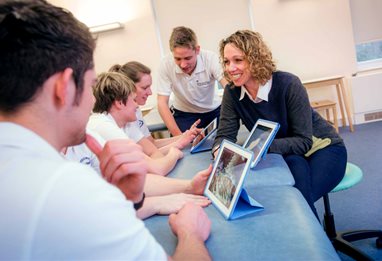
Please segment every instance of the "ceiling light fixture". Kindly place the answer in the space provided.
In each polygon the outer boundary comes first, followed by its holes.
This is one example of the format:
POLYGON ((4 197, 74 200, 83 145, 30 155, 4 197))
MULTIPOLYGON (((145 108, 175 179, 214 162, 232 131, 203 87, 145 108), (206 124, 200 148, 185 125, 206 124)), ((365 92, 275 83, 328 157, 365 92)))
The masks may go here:
POLYGON ((114 23, 110 23, 101 25, 93 26, 89 27, 90 32, 94 34, 109 31, 121 29, 123 28, 123 24, 119 22, 112 22, 114 23))

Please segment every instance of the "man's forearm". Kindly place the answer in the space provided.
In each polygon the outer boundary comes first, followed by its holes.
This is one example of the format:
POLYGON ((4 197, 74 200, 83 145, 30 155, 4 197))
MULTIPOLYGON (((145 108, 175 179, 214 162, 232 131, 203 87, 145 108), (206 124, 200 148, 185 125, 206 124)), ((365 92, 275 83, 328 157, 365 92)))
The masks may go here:
POLYGON ((172 257, 173 260, 203 260, 207 261, 211 260, 211 258, 207 249, 203 241, 192 235, 186 233, 182 235, 178 235, 178 244, 175 251, 174 255, 172 257))
POLYGON ((182 133, 177 125, 173 116, 167 104, 158 104, 158 109, 159 113, 168 129, 173 136, 177 136, 181 134, 183 134, 182 133))
POLYGON ((125 178, 121 180, 115 185, 122 191, 122 192, 128 200, 133 201, 131 202, 135 203, 139 202, 142 199, 143 195, 143 188, 139 190, 134 192, 131 188, 132 188, 130 179, 125 178))

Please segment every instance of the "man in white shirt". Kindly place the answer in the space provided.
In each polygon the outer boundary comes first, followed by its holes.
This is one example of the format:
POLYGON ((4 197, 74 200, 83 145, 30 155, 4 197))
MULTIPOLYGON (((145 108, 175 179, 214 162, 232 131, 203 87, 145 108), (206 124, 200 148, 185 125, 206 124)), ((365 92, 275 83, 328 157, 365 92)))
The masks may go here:
POLYGON ((157 94, 158 110, 164 122, 172 135, 176 136, 181 134, 189 128, 196 120, 200 119, 201 121, 198 127, 202 128, 208 125, 212 120, 220 115, 220 105, 221 101, 215 89, 215 82, 218 80, 223 87, 228 83, 223 77, 222 65, 220 65, 218 56, 212 52, 200 49, 195 33, 190 29, 182 26, 174 28, 170 38, 170 49, 172 53, 168 55, 162 60, 159 71, 159 75, 157 85, 157 94), (171 112, 169 105, 169 98, 172 92, 174 95, 174 104, 171 112))
MULTIPOLYGON (((166 254, 135 214, 133 204, 140 205, 147 166, 143 160, 143 153, 139 146, 128 140, 109 141, 102 150, 90 137, 86 139, 88 145, 98 157, 103 176, 115 184, 123 183, 131 193, 124 196, 121 191, 98 176, 96 172, 86 166, 65 160, 59 153, 62 148, 78 144, 85 140, 85 127, 94 101, 91 88, 95 81, 93 58, 95 43, 87 27, 74 18, 68 11, 53 6, 44 1, 25 1, 3 0, 0 4, 0 172, 0 204, 1 208, 0 227, 0 260, 34 259, 39 260, 121 259, 140 260, 167 260, 166 254)), ((179 240, 173 259, 210 259, 204 244, 210 233, 210 222, 201 208, 188 203, 179 213, 170 216, 170 225, 179 240)))

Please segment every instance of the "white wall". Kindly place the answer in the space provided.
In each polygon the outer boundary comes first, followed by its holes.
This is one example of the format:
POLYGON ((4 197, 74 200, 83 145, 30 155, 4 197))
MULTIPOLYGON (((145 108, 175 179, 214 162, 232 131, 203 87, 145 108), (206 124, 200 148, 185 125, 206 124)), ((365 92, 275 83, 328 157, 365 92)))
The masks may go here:
MULTIPOLYGON (((348 80, 356 70, 356 60, 349 2, 345 0, 253 0, 254 28, 261 33, 268 44, 271 48, 279 69, 291 72, 299 76, 301 80, 305 81, 339 75, 344 75, 348 80)), ((311 101, 327 99, 337 101, 337 95, 334 87, 327 87, 319 89, 312 89, 308 91, 311 101)), ((350 81, 348 81, 347 89, 350 102, 352 103, 352 97, 350 81)))
POLYGON ((355 42, 358 44, 370 41, 378 40, 382 40, 382 28, 381 30, 382 20, 381 12, 382 8, 382 0, 350 0, 351 12, 352 17, 352 21, 354 32, 355 42))
POLYGON ((219 49, 219 42, 238 29, 251 29, 251 24, 249 4, 250 0, 201 0, 185 1, 163 0, 153 0, 160 32, 163 49, 165 54, 170 52, 169 47, 169 39, 173 28, 182 25, 190 28, 194 30, 198 38, 199 43, 201 47, 218 53, 219 49), (235 4, 235 11, 241 15, 232 15, 232 4, 235 4))
MULTIPOLYGON (((80 20, 89 26, 98 25, 118 21, 124 24, 124 29, 97 34, 97 45, 95 53, 95 59, 96 71, 99 73, 106 71, 115 63, 123 64, 129 61, 136 60, 150 67, 152 70, 153 79, 156 77, 156 68, 158 68, 161 56, 159 45, 156 35, 154 19, 152 12, 150 0, 99 0, 95 1, 91 0, 48 0, 54 4, 66 8, 72 12, 80 20)), ((154 105, 156 102, 156 96, 152 94, 147 103, 149 105, 154 105)))
POLYGON ((381 120, 382 118, 382 105, 381 101, 382 95, 382 71, 380 68, 379 70, 369 71, 361 73, 351 79, 353 96, 354 98, 354 120, 356 124, 364 123, 368 121, 381 120), (364 116, 370 114, 374 115, 374 119, 369 118, 364 116))
POLYGON ((259 31, 270 46, 280 69, 289 71, 299 75, 301 79, 307 80, 335 75, 342 75, 349 76, 356 71, 356 64, 355 51, 349 5, 348 0, 259 0, 253 0, 253 7, 255 30, 259 31))
MULTIPOLYGON (((234 0, 216 0, 200 1, 153 0, 157 4, 164 1, 166 5, 157 6, 159 14, 165 12, 166 16, 159 19, 163 44, 167 49, 168 36, 173 26, 183 21, 184 25, 192 27, 198 34, 199 39, 204 47, 211 49, 218 44, 217 40, 239 29, 251 26, 249 11, 254 13, 254 29, 262 33, 266 41, 270 45, 279 69, 291 72, 298 75, 303 80, 307 80, 341 74, 350 77, 356 70, 356 63, 349 4, 348 0, 242 0, 238 2, 234 0), (248 2, 252 4, 253 10, 243 10, 248 2)), ((137 60, 147 65, 152 69, 154 81, 161 56, 160 44, 156 32, 156 26, 150 0, 49 0, 54 4, 68 8, 81 20, 92 24, 110 22, 110 18, 124 22, 125 28, 121 30, 99 34, 97 49, 95 55, 96 68, 98 72, 106 70, 114 63, 124 63, 131 60, 137 60)), ((335 99, 335 92, 330 88, 310 94, 313 99, 335 99)), ((147 103, 154 104, 155 100, 154 94, 147 103)))

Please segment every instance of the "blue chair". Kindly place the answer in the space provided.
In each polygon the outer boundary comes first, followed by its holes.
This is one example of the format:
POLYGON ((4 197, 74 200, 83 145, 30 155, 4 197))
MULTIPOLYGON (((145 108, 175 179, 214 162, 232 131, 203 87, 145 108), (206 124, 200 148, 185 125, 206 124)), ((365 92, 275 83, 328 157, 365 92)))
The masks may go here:
MULTIPOLYGON (((324 225, 326 233, 331 241, 335 249, 357 260, 373 260, 372 258, 360 250, 354 247, 350 242, 370 238, 377 237, 376 244, 378 248, 382 248, 382 230, 361 230, 351 231, 337 232, 335 228, 334 216, 333 215, 330 208, 329 198, 329 194, 323 195, 325 213, 324 214, 324 225)), ((360 182, 363 176, 362 170, 357 166, 351 163, 347 163, 346 170, 343 180, 330 192, 332 193, 348 189, 360 182)))

